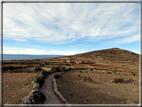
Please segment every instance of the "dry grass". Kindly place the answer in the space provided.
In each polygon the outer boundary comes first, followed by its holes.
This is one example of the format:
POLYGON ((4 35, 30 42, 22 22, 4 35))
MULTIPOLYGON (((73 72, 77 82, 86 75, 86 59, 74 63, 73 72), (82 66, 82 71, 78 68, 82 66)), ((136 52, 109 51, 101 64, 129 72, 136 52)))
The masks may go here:
POLYGON ((2 78, 3 82, 2 81, 3 85, 3 93, 2 91, 3 95, 3 104, 19 104, 21 103, 20 99, 21 99, 27 95, 29 94, 30 90, 30 81, 34 79, 37 75, 38 77, 38 73, 3 73, 3 80, 2 78))
POLYGON ((92 71, 88 71, 87 74, 84 70, 84 73, 79 73, 80 69, 79 71, 72 71, 62 74, 64 81, 57 81, 59 91, 63 94, 63 95, 70 103, 77 104, 84 104, 87 99, 88 101, 88 103, 91 104, 118 104, 125 103, 123 104, 130 103, 139 104, 139 94, 138 89, 139 91, 138 80, 138 76, 132 76, 128 75, 126 76, 122 75, 108 74, 107 73, 103 74, 95 73, 95 70, 93 74, 92 71), (120 83, 114 84, 116 83, 110 83, 110 79, 111 80, 116 77, 127 78, 131 78, 136 80, 137 82, 137 84, 132 83, 122 84, 124 83, 120 83), (93 82, 91 83, 81 81, 83 80, 83 76, 90 76, 93 80, 93 82), (81 77, 78 77, 77 74, 80 74, 81 77), (73 95, 70 95, 71 94, 73 95))

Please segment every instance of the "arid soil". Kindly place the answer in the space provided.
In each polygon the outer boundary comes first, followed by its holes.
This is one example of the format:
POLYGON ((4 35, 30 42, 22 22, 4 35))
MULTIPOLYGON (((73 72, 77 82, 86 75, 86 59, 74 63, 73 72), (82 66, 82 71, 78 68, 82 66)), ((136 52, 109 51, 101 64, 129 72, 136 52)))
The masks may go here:
POLYGON ((138 104, 139 102, 139 91, 138 76, 126 76, 110 74, 101 74, 93 73, 90 71, 87 72, 89 73, 78 73, 78 71, 74 72, 75 71, 70 71, 61 75, 63 76, 63 80, 57 80, 57 82, 58 88, 61 93, 67 100, 68 101, 73 104, 85 104, 86 101, 86 99, 88 104, 138 104), (110 83, 110 80, 117 77, 128 78, 132 78, 136 80, 137 81, 134 85, 134 83, 110 83), (82 77, 86 75, 86 76, 90 75, 93 80, 93 82, 92 83, 86 82, 84 82, 82 77), (77 74, 80 74, 81 77, 78 77, 77 74))
POLYGON ((20 99, 24 99, 22 98, 26 96, 29 94, 30 90, 30 81, 34 79, 36 79, 34 78, 40 74, 36 73, 3 73, 3 75, 2 82, 3 80, 2 87, 3 89, 2 94, 3 104, 19 104, 21 103, 20 99))

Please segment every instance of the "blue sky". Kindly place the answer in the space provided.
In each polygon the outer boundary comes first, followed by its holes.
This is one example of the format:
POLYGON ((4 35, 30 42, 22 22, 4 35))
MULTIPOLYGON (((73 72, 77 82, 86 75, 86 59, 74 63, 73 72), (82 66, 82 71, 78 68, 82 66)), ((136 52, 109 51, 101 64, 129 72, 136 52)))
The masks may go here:
POLYGON ((115 47, 132 51, 138 53, 140 53, 140 10, 140 3, 4 3, 3 6, 3 54, 21 54, 44 55, 70 55, 82 53, 92 51, 111 48, 115 48, 115 47))

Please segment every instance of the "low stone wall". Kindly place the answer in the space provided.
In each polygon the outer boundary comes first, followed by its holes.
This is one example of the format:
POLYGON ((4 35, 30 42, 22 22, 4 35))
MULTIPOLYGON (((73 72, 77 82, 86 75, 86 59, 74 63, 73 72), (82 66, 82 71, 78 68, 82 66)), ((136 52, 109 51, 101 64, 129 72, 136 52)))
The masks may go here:
MULTIPOLYGON (((28 96, 26 96, 22 99, 22 103, 20 104, 32 104, 41 103, 41 98, 40 93, 41 93, 40 89, 40 85, 37 80, 38 79, 33 79, 35 80, 31 81, 31 91, 28 96)), ((40 76, 42 77, 43 76, 47 77, 48 73, 47 75, 47 71, 41 71, 40 76)))
MULTIPOLYGON (((58 90, 56 82, 56 79, 54 77, 52 81, 53 83, 53 88, 55 93, 61 100, 64 104, 69 104, 69 103, 62 95, 58 90)), ((61 74, 61 73, 60 72, 60 74, 61 74)))

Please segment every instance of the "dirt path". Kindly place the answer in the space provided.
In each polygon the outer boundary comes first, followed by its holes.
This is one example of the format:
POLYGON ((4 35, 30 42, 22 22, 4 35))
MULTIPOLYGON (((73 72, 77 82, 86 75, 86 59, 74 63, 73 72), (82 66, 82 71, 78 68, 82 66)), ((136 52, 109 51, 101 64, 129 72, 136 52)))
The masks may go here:
POLYGON ((46 97, 46 102, 45 100, 44 104, 61 104, 61 103, 58 98, 54 93, 53 88, 52 80, 54 76, 54 74, 52 74, 48 76, 45 80, 45 82, 42 87, 41 90, 45 95, 46 97))

